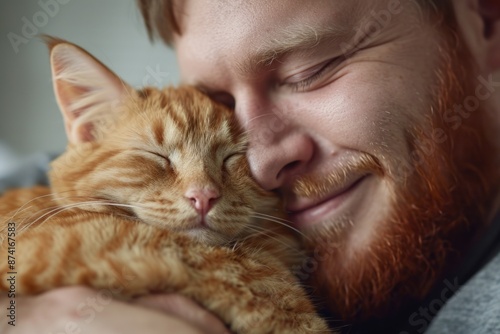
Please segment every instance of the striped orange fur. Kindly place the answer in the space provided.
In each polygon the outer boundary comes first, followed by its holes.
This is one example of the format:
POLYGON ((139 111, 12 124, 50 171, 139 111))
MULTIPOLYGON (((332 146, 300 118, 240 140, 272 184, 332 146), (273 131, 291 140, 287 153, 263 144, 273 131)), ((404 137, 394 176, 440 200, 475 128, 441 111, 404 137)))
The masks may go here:
POLYGON ((290 270, 291 266, 303 260, 297 238, 282 222, 278 199, 260 188, 253 180, 245 157, 246 140, 231 111, 190 87, 136 90, 125 84, 107 68, 81 48, 62 40, 49 39, 55 91, 64 119, 69 142, 66 152, 53 162, 50 174, 51 187, 14 190, 0 198, 0 291, 8 291, 7 272, 12 271, 4 260, 8 254, 7 226, 15 225, 15 252, 16 294, 29 295, 68 285, 85 285, 99 289, 110 289, 117 298, 130 298, 154 292, 177 292, 192 298, 219 316, 232 331, 239 333, 295 333, 328 332, 326 324, 315 312, 314 307, 290 270), (210 192, 210 198, 199 206, 198 198, 187 195, 191 189, 210 192))

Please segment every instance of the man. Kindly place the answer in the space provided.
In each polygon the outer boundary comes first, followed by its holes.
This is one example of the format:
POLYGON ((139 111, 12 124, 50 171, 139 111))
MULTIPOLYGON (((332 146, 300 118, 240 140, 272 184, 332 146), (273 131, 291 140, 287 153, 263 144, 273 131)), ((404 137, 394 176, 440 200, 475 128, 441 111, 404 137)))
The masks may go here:
MULTIPOLYGON (((291 222, 306 235, 305 243, 311 252, 310 260, 295 270, 299 276, 310 283, 333 327, 341 326, 349 332, 422 333, 438 311, 474 273, 499 268, 486 264, 499 262, 495 248, 500 242, 497 214, 499 206, 499 182, 500 80, 495 79, 500 66, 500 3, 496 1, 466 0, 365 0, 265 1, 141 0, 140 6, 150 33, 173 46, 178 56, 183 82, 197 86, 218 101, 232 108, 250 136, 249 160, 254 177, 264 188, 278 192, 285 199, 291 222)), ((214 317, 178 296, 153 296, 137 301, 156 311, 114 301, 99 310, 96 306, 92 321, 82 325, 82 316, 75 312, 74 305, 93 298, 94 291, 72 288, 24 300, 26 319, 38 319, 40 328, 62 331, 75 323, 89 332, 161 332, 161 328, 176 328, 185 332, 223 331, 223 327, 214 317), (53 310, 42 310, 42 303, 55 301, 53 310), (49 324, 57 319, 58 327, 49 324)), ((475 314, 467 313, 458 320, 445 309, 431 329, 437 332, 452 331, 449 321, 459 324, 464 333, 476 332, 483 325, 474 320, 475 314)), ((498 328, 498 321, 483 328, 498 328)), ((456 305, 452 300, 446 307, 453 309, 456 305)), ((480 298, 475 307, 485 307, 480 298)))

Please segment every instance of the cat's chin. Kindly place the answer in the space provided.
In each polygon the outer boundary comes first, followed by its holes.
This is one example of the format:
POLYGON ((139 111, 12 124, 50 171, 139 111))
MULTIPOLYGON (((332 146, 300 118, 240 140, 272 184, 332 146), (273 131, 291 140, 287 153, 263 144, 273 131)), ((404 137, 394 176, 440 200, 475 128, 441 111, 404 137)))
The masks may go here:
POLYGON ((196 228, 192 228, 185 230, 179 232, 179 234, 184 235, 196 242, 202 243, 206 245, 215 246, 220 246, 228 243, 230 240, 227 236, 213 230, 207 227, 200 227, 196 228))

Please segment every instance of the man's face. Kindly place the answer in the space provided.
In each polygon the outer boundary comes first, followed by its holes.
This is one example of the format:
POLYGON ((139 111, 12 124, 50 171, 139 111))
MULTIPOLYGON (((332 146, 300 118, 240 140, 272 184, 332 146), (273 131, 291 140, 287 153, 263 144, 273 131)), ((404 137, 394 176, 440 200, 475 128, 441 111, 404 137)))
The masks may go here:
MULTIPOLYGON (((326 290, 344 290, 348 280, 360 280, 356 284, 366 286, 366 277, 377 275, 367 263, 381 261, 380 257, 393 257, 393 263, 410 261, 407 257, 420 256, 420 251, 412 251, 413 255, 402 255, 405 247, 415 247, 412 240, 421 238, 423 232, 407 233, 413 238, 404 245, 405 225, 394 227, 396 221, 411 221, 411 205, 418 209, 418 203, 410 203, 407 208, 401 208, 398 197, 411 192, 409 188, 414 186, 414 198, 425 197, 417 185, 425 181, 415 167, 416 133, 427 133, 436 143, 446 138, 446 131, 438 131, 430 126, 440 82, 435 70, 443 66, 440 45, 442 37, 435 31, 428 15, 411 0, 381 0, 369 1, 315 0, 306 3, 294 0, 216 1, 189 0, 180 5, 177 12, 182 34, 175 39, 175 46, 184 83, 196 85, 210 94, 214 99, 233 107, 242 125, 249 131, 250 145, 248 156, 252 172, 259 183, 266 189, 279 192, 285 200, 292 224, 308 236, 308 244, 319 253, 319 269, 314 274, 326 290), (391 250, 387 253, 381 251, 384 247, 391 250)), ((329 298, 350 300, 336 306, 346 309, 351 305, 349 317, 359 307, 353 299, 360 298, 338 292, 329 298)), ((396 277, 404 274, 385 267, 378 269, 396 277)), ((354 286, 350 289, 373 293, 376 288, 354 286)))
POLYGON ((182 22, 183 35, 175 41, 183 82, 196 85, 206 90, 216 99, 234 101, 237 116, 250 133, 249 159, 253 173, 261 185, 268 190, 279 190, 286 199, 293 223, 304 231, 324 224, 339 225, 349 219, 352 223, 348 246, 353 249, 367 244, 378 226, 374 221, 380 221, 388 212, 390 185, 370 170, 352 170, 341 185, 336 183, 317 196, 302 195, 293 189, 297 178, 308 176, 320 180, 326 179, 346 163, 363 155, 395 157, 385 167, 397 169, 401 161, 409 160, 411 152, 406 144, 405 133, 424 111, 428 100, 435 62, 436 42, 431 31, 415 13, 418 9, 409 2, 389 1, 347 1, 321 0, 308 3, 293 1, 220 1, 210 2, 191 0, 183 7, 182 22), (303 42, 307 45, 294 45, 303 42))

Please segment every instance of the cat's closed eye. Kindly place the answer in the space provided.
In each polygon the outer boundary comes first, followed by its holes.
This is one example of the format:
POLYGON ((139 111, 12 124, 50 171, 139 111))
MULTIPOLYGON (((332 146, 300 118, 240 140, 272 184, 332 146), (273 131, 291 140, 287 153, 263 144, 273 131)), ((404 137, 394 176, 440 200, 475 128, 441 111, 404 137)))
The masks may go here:
POLYGON ((231 167, 238 159, 244 156, 244 154, 239 152, 235 152, 237 153, 231 153, 224 157, 223 162, 223 167, 228 168, 226 167, 231 167))
POLYGON ((163 168, 171 168, 172 166, 172 165, 171 161, 167 155, 163 154, 153 151, 145 151, 149 154, 154 157, 156 161, 157 161, 161 164, 163 168))

